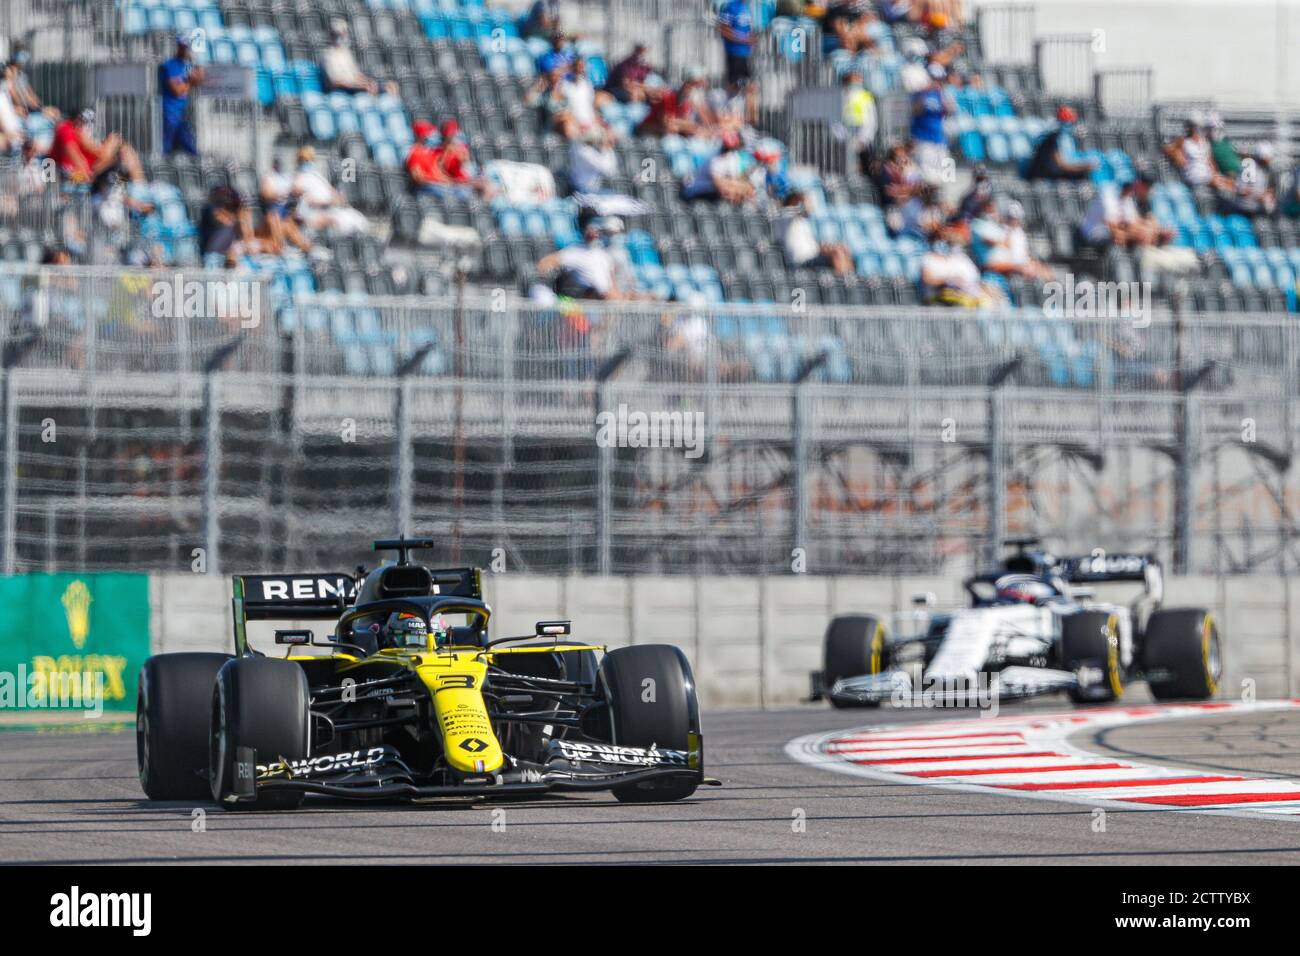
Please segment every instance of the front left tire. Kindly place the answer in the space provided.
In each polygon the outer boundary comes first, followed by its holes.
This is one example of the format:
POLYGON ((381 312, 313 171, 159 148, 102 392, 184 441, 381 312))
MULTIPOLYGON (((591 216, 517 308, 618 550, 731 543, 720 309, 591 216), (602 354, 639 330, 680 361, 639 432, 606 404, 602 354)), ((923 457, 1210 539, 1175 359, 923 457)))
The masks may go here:
POLYGON ((1084 669, 1093 674, 1100 674, 1100 680, 1068 690, 1069 696, 1076 703, 1106 703, 1121 699, 1124 690, 1123 675, 1119 658, 1119 632, 1117 615, 1104 611, 1080 611, 1062 619, 1061 657, 1064 669, 1077 672, 1084 669))

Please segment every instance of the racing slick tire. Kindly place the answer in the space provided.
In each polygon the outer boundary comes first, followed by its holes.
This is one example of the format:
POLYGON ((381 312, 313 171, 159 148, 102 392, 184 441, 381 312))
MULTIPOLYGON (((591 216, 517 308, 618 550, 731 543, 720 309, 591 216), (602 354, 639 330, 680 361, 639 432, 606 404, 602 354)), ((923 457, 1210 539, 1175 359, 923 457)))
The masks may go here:
MULTIPOLYGON (((598 678, 608 704, 611 738, 615 745, 685 751, 689 750, 689 734, 699 729, 699 711, 692 671, 684 655, 677 647, 669 645, 636 645, 611 650, 600 661, 598 678)), ((631 803, 676 801, 689 797, 697 789, 698 781, 673 779, 648 785, 644 783, 613 787, 612 792, 618 801, 631 803)))
POLYGON ((309 687, 303 669, 296 664, 267 658, 247 657, 229 660, 220 670, 210 700, 211 713, 209 755, 212 799, 225 809, 283 810, 297 808, 303 802, 304 793, 295 791, 261 792, 254 800, 232 800, 237 747, 253 748, 260 762, 307 759, 310 749, 309 687))
POLYGON ((1081 611, 1063 618, 1062 623, 1061 656, 1064 669, 1074 671, 1086 667, 1101 672, 1102 679, 1086 687, 1075 687, 1068 691, 1071 700, 1077 703, 1103 703, 1117 700, 1122 697, 1124 688, 1119 655, 1119 623, 1115 614, 1104 611, 1081 611))
POLYGON ((846 615, 832 619, 824 636, 823 686, 832 706, 836 708, 865 707, 878 707, 879 701, 852 702, 833 699, 828 692, 838 679, 881 673, 886 669, 888 634, 884 620, 872 615, 846 615))
POLYGON ((171 653, 148 658, 142 666, 138 686, 136 736, 138 773, 143 790, 150 800, 202 800, 208 796, 208 737, 210 704, 217 673, 232 656, 218 653, 171 653))
POLYGON ((1216 694, 1222 671, 1222 660, 1217 626, 1212 615, 1204 609, 1172 609, 1156 611, 1150 616, 1145 632, 1143 661, 1151 694, 1156 700, 1183 699, 1210 699, 1216 694))

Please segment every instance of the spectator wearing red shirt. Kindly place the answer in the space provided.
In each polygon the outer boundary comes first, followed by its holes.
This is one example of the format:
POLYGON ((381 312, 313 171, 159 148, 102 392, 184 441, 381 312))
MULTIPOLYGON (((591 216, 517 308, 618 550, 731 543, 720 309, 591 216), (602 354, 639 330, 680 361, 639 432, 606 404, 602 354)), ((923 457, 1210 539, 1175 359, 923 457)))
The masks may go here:
POLYGON ((698 110, 698 104, 702 98, 706 80, 702 70, 693 70, 676 92, 667 87, 648 92, 650 111, 635 131, 638 135, 661 136, 671 134, 691 136, 701 131, 703 125, 698 110))
POLYGON ((415 142, 406 159, 406 168, 412 185, 416 190, 423 191, 425 187, 448 183, 448 179, 442 171, 440 141, 436 128, 432 123, 425 121, 416 121, 412 126, 415 142))
POLYGON ((74 118, 65 118, 56 127, 50 154, 65 177, 77 184, 91 184, 96 191, 104 181, 105 173, 118 170, 136 182, 145 182, 144 173, 134 149, 114 132, 100 142, 95 141, 93 133, 95 115, 92 109, 84 109, 74 118))
POLYGON ((627 57, 616 64, 610 72, 604 87, 605 91, 621 102, 643 102, 647 99, 646 80, 653 71, 646 58, 647 46, 639 42, 627 57))

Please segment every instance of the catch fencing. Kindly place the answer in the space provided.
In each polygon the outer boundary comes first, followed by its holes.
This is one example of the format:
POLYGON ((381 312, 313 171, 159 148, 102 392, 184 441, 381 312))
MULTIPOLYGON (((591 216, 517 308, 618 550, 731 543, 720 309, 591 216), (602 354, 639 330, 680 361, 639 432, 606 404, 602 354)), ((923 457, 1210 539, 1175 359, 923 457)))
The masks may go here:
POLYGON ((1300 565, 1293 509, 1300 493, 1293 467, 1298 341, 1291 316, 1150 316, 1148 320, 1048 317, 935 310, 581 305, 550 309, 511 300, 309 297, 274 312, 268 291, 255 282, 223 291, 229 275, 5 268, 0 274, 4 415, 2 478, 5 568, 283 568, 364 560, 368 537, 404 530, 435 535, 445 557, 535 573, 955 573, 969 571, 1007 534, 1039 533, 1060 550, 1151 550, 1182 573, 1294 572, 1300 565))

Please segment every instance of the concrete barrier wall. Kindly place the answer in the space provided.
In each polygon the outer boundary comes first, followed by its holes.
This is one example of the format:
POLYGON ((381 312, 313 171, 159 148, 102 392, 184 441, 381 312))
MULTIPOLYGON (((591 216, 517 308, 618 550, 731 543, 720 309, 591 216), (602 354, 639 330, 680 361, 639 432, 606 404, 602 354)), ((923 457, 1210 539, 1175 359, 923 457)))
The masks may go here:
MULTIPOLYGON (((791 704, 807 694, 809 672, 820 666, 822 635, 830 618, 841 613, 907 610, 914 592, 933 591, 941 607, 963 602, 960 581, 930 577, 560 577, 485 575, 486 598, 494 609, 494 635, 529 634, 539 619, 572 618, 574 638, 615 647, 636 643, 676 643, 692 660, 703 703, 713 707, 791 704)), ((1238 697, 1249 679, 1258 697, 1294 696, 1300 689, 1300 585, 1280 577, 1256 576, 1228 578, 1186 577, 1166 580, 1166 607, 1205 605, 1215 613, 1224 639, 1225 695, 1238 697)), ((199 575, 173 574, 152 577, 154 651, 229 650, 231 643, 230 580, 199 575)), ((271 624, 249 625, 253 644, 269 652, 271 624)))

